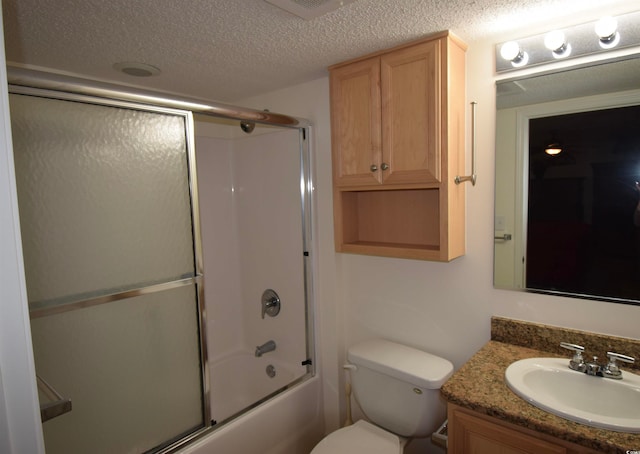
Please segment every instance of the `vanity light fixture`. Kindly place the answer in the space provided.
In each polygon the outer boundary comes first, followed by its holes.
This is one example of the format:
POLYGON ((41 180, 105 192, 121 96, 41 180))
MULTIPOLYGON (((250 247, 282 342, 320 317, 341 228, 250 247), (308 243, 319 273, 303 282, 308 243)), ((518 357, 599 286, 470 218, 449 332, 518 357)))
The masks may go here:
POLYGON ((500 43, 495 46, 496 58, 496 72, 499 73, 532 66, 552 63, 560 59, 567 59, 586 56, 626 48, 640 46, 640 11, 614 17, 604 17, 597 21, 581 24, 536 35, 500 43))

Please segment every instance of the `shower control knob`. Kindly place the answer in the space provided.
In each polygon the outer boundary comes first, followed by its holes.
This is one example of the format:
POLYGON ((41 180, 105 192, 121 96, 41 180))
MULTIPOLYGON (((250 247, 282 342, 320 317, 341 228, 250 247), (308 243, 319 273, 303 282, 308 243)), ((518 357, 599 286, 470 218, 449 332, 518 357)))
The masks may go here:
POLYGON ((278 295, 273 289, 268 289, 263 292, 261 300, 261 311, 262 319, 264 319, 266 314, 270 316, 270 317, 274 317, 278 315, 280 311, 281 303, 280 297, 278 295))
POLYGON ((370 171, 372 172, 376 172, 378 169, 377 165, 373 164, 370 167, 370 171))

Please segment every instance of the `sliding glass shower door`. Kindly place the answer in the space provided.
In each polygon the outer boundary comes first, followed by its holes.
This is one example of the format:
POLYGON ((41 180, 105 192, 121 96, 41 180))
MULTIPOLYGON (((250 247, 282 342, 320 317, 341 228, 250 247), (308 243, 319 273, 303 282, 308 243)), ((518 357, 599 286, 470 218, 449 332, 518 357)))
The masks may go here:
POLYGON ((192 146, 192 117, 188 112, 113 102, 19 88, 10 98, 13 137, 25 267, 36 366, 43 410, 43 426, 47 453, 135 453, 158 450, 209 424, 202 316, 203 295, 198 222, 195 197, 195 165, 192 146))

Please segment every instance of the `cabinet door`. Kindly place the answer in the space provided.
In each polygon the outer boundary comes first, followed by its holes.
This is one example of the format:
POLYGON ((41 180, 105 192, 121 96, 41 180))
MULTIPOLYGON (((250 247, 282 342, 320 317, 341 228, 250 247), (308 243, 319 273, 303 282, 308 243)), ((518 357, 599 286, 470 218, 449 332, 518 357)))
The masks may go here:
POLYGON ((569 452, 566 448, 502 426, 460 411, 449 411, 449 436, 448 453, 453 454, 563 454, 569 452))
POLYGON ((418 183, 439 182, 441 177, 440 163, 442 127, 441 118, 441 40, 435 40, 386 54, 381 57, 381 74, 383 165, 388 165, 388 169, 383 171, 383 182, 388 183, 418 183))
POLYGON ((382 182, 381 162, 380 99, 380 59, 375 57, 331 70, 330 78, 331 88, 331 116, 334 181, 337 186, 362 185, 376 185, 382 182))

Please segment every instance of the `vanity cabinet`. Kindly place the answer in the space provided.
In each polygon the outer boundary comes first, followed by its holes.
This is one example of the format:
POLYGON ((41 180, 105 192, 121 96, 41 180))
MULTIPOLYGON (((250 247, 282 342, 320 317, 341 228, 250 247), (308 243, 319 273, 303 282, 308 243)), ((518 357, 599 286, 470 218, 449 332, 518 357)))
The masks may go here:
POLYGON ((592 454, 598 454, 596 451, 518 426, 453 404, 448 404, 448 454, 592 454))
POLYGON ((464 254, 464 185, 455 185, 455 175, 464 175, 465 127, 465 45, 447 31, 418 41, 329 67, 330 77, 334 210, 336 250, 342 252, 421 259, 447 261, 464 254))

